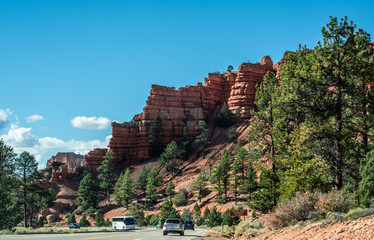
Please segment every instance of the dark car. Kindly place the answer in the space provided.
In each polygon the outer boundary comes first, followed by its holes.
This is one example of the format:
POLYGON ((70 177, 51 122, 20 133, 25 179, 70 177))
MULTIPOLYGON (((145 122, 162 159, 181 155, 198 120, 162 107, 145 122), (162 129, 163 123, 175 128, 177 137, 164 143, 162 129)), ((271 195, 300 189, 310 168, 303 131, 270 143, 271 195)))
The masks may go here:
POLYGON ((163 219, 161 220, 159 220, 156 226, 157 230, 158 229, 164 228, 163 227, 165 220, 163 219))
POLYGON ((185 221, 184 226, 185 229, 192 229, 194 232, 194 223, 191 221, 185 221))
POLYGON ((80 226, 76 223, 70 223, 69 226, 70 229, 76 228, 80 229, 80 226))

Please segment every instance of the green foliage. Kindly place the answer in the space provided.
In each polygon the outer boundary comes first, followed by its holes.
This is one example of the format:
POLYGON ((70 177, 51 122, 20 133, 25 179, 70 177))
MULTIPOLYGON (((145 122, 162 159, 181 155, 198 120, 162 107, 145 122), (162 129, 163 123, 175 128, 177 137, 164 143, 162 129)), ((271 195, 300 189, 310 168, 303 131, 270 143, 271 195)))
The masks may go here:
POLYGON ((146 194, 146 198, 148 202, 148 203, 152 203, 156 201, 157 200, 157 196, 156 191, 159 186, 164 182, 162 182, 162 178, 159 175, 157 168, 153 167, 148 174, 147 179, 146 194))
POLYGON ((112 224, 109 218, 108 217, 105 221, 105 226, 107 227, 111 227, 112 225, 112 224))
POLYGON ((82 211, 85 211, 90 208, 94 208, 94 210, 97 206, 98 185, 99 185, 95 178, 94 177, 89 171, 83 178, 81 182, 78 190, 78 194, 77 201, 78 205, 82 211))
MULTIPOLYGON (((207 188, 207 180, 202 174, 202 172, 200 172, 195 181, 192 187, 193 192, 194 190, 194 195, 198 200, 200 203, 203 196, 203 190, 204 192, 207 188)), ((199 215, 200 217, 200 214, 199 215)))
POLYGON ((204 210, 203 214, 203 218, 204 220, 208 219, 208 217, 210 213, 210 211, 208 207, 207 206, 204 210))
POLYGON ((13 151, 13 148, 5 144, 1 138, 0 141, 0 202, 0 230, 6 229, 10 229, 14 226, 20 221, 19 212, 19 208, 16 195, 19 188, 19 182, 15 173, 16 166, 15 165, 15 159, 16 155, 13 151))
POLYGON ((374 151, 372 151, 368 153, 366 165, 362 167, 361 174, 362 179, 360 183, 359 184, 357 195, 359 202, 362 206, 369 207, 373 207, 374 205, 374 151))
POLYGON ((112 162, 113 158, 113 154, 114 154, 112 150, 108 150, 103 158, 104 159, 101 164, 101 166, 99 166, 97 170, 100 174, 99 173, 98 177, 101 181, 100 182, 100 188, 106 191, 106 195, 110 200, 110 196, 111 190, 112 188, 115 183, 115 170, 114 166, 112 162))
POLYGON ((158 161, 161 165, 165 167, 165 169, 169 172, 175 172, 178 170, 178 166, 175 160, 178 156, 178 147, 176 142, 174 141, 172 141, 172 142, 168 144, 163 153, 161 154, 159 159, 158 160, 158 161))
POLYGON ((68 218, 66 222, 66 224, 75 223, 76 223, 76 220, 75 215, 73 212, 68 218))
POLYGON ((215 118, 215 124, 218 126, 226 128, 232 125, 231 117, 232 113, 229 109, 226 103, 224 103, 221 109, 215 118))
POLYGON ((106 223, 100 210, 98 210, 95 215, 95 226, 99 227, 106 226, 106 223))
POLYGON ((236 110, 235 115, 237 120, 237 124, 241 124, 239 123, 243 122, 242 112, 242 108, 241 106, 236 110))
POLYGON ((250 207, 255 210, 264 213, 270 212, 277 203, 276 199, 278 199, 279 195, 278 188, 279 190, 278 183, 278 178, 277 172, 275 172, 271 169, 264 168, 261 173, 260 177, 259 188, 257 191, 253 193, 251 198, 249 202, 250 207))
POLYGON ((236 127, 234 126, 230 128, 226 135, 229 141, 234 142, 239 136, 239 134, 236 127))
POLYGON ((217 211, 215 205, 212 210, 209 214, 207 220, 207 226, 210 227, 220 226, 222 223, 222 217, 221 213, 217 211))
POLYGON ((179 214, 173 206, 171 202, 168 200, 167 199, 163 205, 162 204, 160 216, 162 220, 163 219, 178 217, 179 219, 179 214))
POLYGON ((147 178, 148 174, 150 171, 150 169, 145 167, 146 166, 143 166, 137 178, 137 185, 141 190, 145 192, 147 184, 147 178))
POLYGON ((208 133, 209 131, 208 126, 205 121, 202 120, 198 122, 198 124, 195 129, 199 132, 199 136, 198 134, 195 139, 195 143, 199 144, 200 146, 200 150, 202 150, 206 148, 210 143, 210 142, 208 138, 208 133))
POLYGON ((66 164, 58 161, 54 161, 56 162, 52 162, 51 166, 54 171, 57 171, 58 170, 60 166, 64 165, 66 164))
POLYGON ((210 180, 210 181, 214 186, 214 190, 218 193, 218 197, 220 201, 222 199, 225 203, 227 200, 227 195, 229 187, 229 181, 230 175, 228 171, 230 169, 230 165, 231 165, 229 153, 224 149, 221 157, 216 163, 213 167, 212 174, 210 180))
POLYGON ((188 138, 187 129, 186 125, 183 130, 183 135, 181 140, 177 142, 178 146, 177 153, 178 158, 183 159, 185 160, 188 156, 188 152, 190 148, 190 140, 188 138))
POLYGON ((177 207, 184 206, 188 203, 187 202, 186 190, 182 189, 173 197, 173 202, 177 207))
POLYGON ((87 219, 85 215, 80 219, 79 223, 80 227, 90 227, 91 225, 87 219))
POLYGON ((193 215, 195 218, 196 219, 201 217, 201 211, 199 206, 198 203, 195 203, 194 207, 193 208, 193 215))
POLYGON ((152 215, 149 221, 149 225, 152 226, 156 226, 158 222, 160 219, 158 215, 157 214, 153 214, 155 215, 152 215))
POLYGON ((181 216, 181 219, 183 222, 189 220, 189 221, 193 221, 194 217, 190 210, 186 208, 186 210, 185 208, 181 216))
POLYGON ((166 197, 167 196, 169 197, 169 201, 172 201, 173 196, 175 195, 175 187, 172 181, 169 181, 169 182, 165 190, 166 197))
POLYGON ((235 229, 235 235, 234 233, 235 238, 237 238, 242 235, 244 235, 254 237, 260 234, 262 226, 257 222, 245 221, 241 221, 235 229))
POLYGON ((114 195, 115 193, 115 200, 117 204, 125 206, 127 209, 134 197, 134 182, 131 176, 130 170, 126 168, 125 174, 121 174, 116 183, 115 188, 114 195))
POLYGON ((151 156, 155 156, 161 153, 162 139, 163 135, 162 120, 158 113, 153 120, 152 120, 150 128, 149 135, 150 140, 148 141, 152 144, 151 155, 151 156))
MULTIPOLYGON (((42 197, 41 195, 45 192, 39 183, 33 181, 41 177, 37 171, 37 163, 34 156, 27 152, 22 152, 19 157, 15 159, 15 163, 16 171, 21 180, 20 187, 19 196, 18 194, 20 204, 23 206, 23 210, 24 226, 28 228, 28 215, 34 213, 33 209, 28 214, 28 210, 33 208, 35 202, 35 198, 41 199, 42 197)), ((30 221, 30 225, 32 228, 32 221, 30 221)))
POLYGON ((132 204, 129 209, 128 216, 133 216, 135 220, 137 226, 142 227, 148 225, 147 219, 145 217, 143 209, 138 207, 137 205, 133 204, 132 204))
POLYGON ((43 218, 41 216, 37 219, 36 226, 38 228, 39 228, 43 227, 44 223, 43 218))

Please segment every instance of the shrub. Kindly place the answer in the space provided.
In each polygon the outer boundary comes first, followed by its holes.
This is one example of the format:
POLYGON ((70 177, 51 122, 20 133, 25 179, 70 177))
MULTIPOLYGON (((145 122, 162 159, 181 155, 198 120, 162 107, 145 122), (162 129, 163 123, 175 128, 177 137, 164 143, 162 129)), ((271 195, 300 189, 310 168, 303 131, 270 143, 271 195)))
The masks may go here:
POLYGON ((296 222, 300 221, 304 221, 313 218, 317 215, 316 212, 316 204, 318 200, 317 194, 309 193, 310 192, 302 193, 297 192, 295 197, 283 203, 279 203, 275 210, 271 215, 271 224, 276 227, 284 227, 296 222))
POLYGON ((374 215, 374 208, 368 208, 364 209, 360 208, 353 208, 355 209, 351 209, 345 216, 346 218, 351 219, 355 219, 365 217, 370 215, 374 215))
POLYGON ((187 204, 187 200, 186 191, 185 189, 182 189, 174 196, 173 201, 173 202, 177 207, 186 205, 187 204))
POLYGON ((242 235, 246 235, 254 237, 258 235, 261 231, 262 226, 261 225, 261 224, 257 222, 245 221, 241 221, 235 229, 235 238, 237 238, 242 235))
POLYGON ((324 212, 326 214, 329 212, 334 212, 347 213, 350 209, 354 207, 353 200, 354 202, 354 198, 353 194, 348 193, 344 193, 340 190, 335 189, 330 192, 331 193, 325 194, 319 194, 318 208, 324 212))
POLYGON ((324 226, 335 222, 342 221, 344 219, 344 215, 343 213, 333 212, 329 214, 328 214, 326 219, 321 222, 320 226, 324 226))

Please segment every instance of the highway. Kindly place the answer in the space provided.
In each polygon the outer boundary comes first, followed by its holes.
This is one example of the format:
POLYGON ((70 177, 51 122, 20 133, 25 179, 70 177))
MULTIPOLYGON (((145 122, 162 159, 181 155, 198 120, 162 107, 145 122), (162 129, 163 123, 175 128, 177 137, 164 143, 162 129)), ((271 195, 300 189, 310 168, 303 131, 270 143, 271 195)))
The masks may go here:
POLYGON ((0 240, 65 240, 100 240, 104 239, 115 240, 168 240, 179 239, 177 240, 201 239, 205 231, 204 229, 186 230, 184 236, 181 236, 178 234, 169 233, 167 236, 163 236, 162 229, 148 228, 139 228, 135 230, 126 231, 122 232, 103 232, 81 233, 59 234, 36 234, 14 235, 0 235, 0 240))

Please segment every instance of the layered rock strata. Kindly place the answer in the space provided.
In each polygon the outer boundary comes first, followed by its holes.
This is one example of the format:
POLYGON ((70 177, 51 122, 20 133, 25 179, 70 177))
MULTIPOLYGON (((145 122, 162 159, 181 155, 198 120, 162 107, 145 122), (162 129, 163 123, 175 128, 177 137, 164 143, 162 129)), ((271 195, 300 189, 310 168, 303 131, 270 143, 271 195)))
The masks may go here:
POLYGON ((106 153, 108 149, 106 148, 97 148, 89 152, 84 156, 85 162, 85 166, 87 166, 92 173, 97 173, 97 169, 101 164, 106 153))
MULTIPOLYGON (((109 148, 114 151, 114 162, 118 163, 127 159, 135 160, 148 159, 150 155, 151 144, 149 142, 149 135, 150 125, 153 119, 159 114, 162 120, 163 132, 162 144, 164 146, 173 140, 177 140, 182 137, 184 127, 186 127, 188 136, 192 138, 197 135, 195 128, 197 124, 200 120, 205 120, 226 101, 233 113, 241 106, 243 117, 248 118, 250 109, 254 108, 255 92, 256 84, 261 82, 265 74, 269 71, 273 71, 273 63, 270 57, 264 56, 260 63, 255 64, 249 63, 244 63, 239 66, 239 70, 225 73, 210 73, 205 80, 205 84, 199 83, 194 86, 190 86, 182 87, 176 90, 174 87, 166 87, 157 85, 153 85, 147 101, 142 113, 135 115, 132 121, 122 123, 112 122, 112 137, 109 144, 109 148)), ((90 159, 86 157, 86 162, 90 159)))
POLYGON ((57 153, 56 156, 51 157, 47 162, 46 167, 51 169, 53 161, 54 162, 60 162, 65 164, 61 166, 56 170, 52 170, 50 183, 54 183, 56 179, 67 179, 79 175, 79 171, 78 171, 80 167, 84 166, 84 159, 83 155, 72 153, 74 152, 67 152, 63 153, 57 153))

